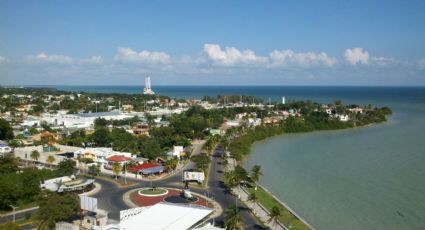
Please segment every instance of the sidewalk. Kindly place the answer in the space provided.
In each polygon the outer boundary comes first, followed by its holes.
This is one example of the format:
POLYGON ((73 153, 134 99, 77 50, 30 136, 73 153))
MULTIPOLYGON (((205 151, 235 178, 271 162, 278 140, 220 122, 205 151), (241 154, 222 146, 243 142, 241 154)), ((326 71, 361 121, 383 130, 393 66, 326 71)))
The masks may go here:
MULTIPOLYGON (((236 187, 232 189, 233 194, 234 194, 251 209, 254 215, 258 218, 271 229, 278 230, 287 230, 287 228, 282 224, 278 221, 278 224, 276 225, 270 222, 268 222, 269 218, 269 212, 259 203, 255 203, 251 201, 248 201, 249 194, 240 186, 236 187)), ((232 159, 234 160, 229 160, 228 167, 229 171, 234 169, 236 164, 236 160, 232 159)))

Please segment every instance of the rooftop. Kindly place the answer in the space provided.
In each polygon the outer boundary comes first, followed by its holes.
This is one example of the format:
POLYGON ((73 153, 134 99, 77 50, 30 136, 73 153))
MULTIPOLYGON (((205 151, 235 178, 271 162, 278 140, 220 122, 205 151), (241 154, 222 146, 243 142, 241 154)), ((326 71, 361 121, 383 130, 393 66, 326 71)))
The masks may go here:
POLYGON ((127 157, 119 155, 114 155, 109 157, 105 160, 117 162, 122 162, 131 160, 132 158, 127 157))
POLYGON ((174 229, 172 230, 189 229, 213 212, 213 209, 192 205, 171 204, 167 203, 159 203, 149 207, 144 208, 141 212, 122 221, 121 220, 120 226, 124 229, 129 230, 144 229, 161 230, 174 229))
POLYGON ((88 113, 82 113, 76 114, 77 116, 84 117, 94 117, 111 116, 115 116, 120 115, 120 112, 116 111, 111 111, 113 112, 104 112, 88 113))

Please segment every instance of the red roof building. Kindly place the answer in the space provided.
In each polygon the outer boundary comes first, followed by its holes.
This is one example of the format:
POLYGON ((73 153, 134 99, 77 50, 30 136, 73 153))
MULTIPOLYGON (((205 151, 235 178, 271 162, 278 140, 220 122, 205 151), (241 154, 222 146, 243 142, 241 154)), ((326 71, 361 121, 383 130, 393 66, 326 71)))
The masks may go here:
POLYGON ((157 167, 161 166, 160 164, 154 163, 145 163, 143 164, 142 164, 135 166, 131 168, 129 168, 129 171, 132 172, 138 172, 145 169, 157 167))
POLYGON ((108 161, 113 162, 121 162, 119 163, 129 161, 133 158, 131 158, 119 155, 115 155, 111 156, 105 159, 108 161))

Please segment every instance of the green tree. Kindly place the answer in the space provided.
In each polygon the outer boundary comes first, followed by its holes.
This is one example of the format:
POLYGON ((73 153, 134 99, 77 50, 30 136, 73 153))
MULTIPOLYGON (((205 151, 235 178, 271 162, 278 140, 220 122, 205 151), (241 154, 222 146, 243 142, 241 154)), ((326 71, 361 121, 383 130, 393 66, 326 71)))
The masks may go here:
POLYGON ((167 171, 175 170, 177 166, 179 161, 178 157, 175 156, 175 157, 168 159, 165 163, 165 167, 167 171))
POLYGON ((234 170, 235 176, 238 183, 238 184, 242 182, 246 182, 248 178, 248 174, 244 168, 242 166, 238 165, 237 165, 234 170))
POLYGON ((278 223, 279 218, 281 217, 281 213, 279 207, 277 206, 273 206, 270 211, 269 216, 268 222, 270 223, 271 221, 276 228, 276 226, 278 223))
POLYGON ((242 217, 239 210, 236 206, 232 205, 225 211, 225 215, 224 224, 226 228, 227 229, 231 230, 235 230, 242 229, 242 217))
POLYGON ((116 162, 114 162, 112 166, 112 170, 115 175, 115 179, 117 179, 118 175, 121 173, 122 169, 122 167, 120 163, 116 162))
POLYGON ((45 191, 40 195, 38 200, 39 208, 36 218, 38 219, 37 229, 44 230, 49 230, 55 228, 55 223, 61 221, 65 221, 69 219, 73 216, 78 214, 79 206, 79 200, 77 195, 73 194, 68 194, 60 195, 56 193, 50 192, 45 191))
POLYGON ((96 176, 100 175, 100 173, 101 171, 99 166, 97 165, 92 165, 90 166, 89 167, 89 174, 94 175, 92 176, 96 176))
POLYGON ((107 147, 111 145, 111 140, 109 136, 109 131, 107 128, 101 127, 103 128, 97 128, 93 134, 92 137, 93 140, 96 144, 96 146, 101 147, 107 147))
POLYGON ((16 160, 13 156, 8 154, 2 157, 0 157, 0 175, 10 173, 14 173, 18 171, 19 170, 18 165, 16 160))
POLYGON ((236 177, 237 177, 234 171, 228 171, 224 173, 224 178, 223 176, 224 182, 224 183, 229 190, 230 190, 238 185, 238 181, 236 177))
POLYGON ((94 121, 94 125, 96 129, 99 128, 106 127, 108 124, 109 123, 106 119, 102 118, 96 118, 94 121))
POLYGON ((10 124, 4 119, 0 118, 0 140, 8 140, 13 139, 14 135, 13 134, 13 130, 10 124))
POLYGON ((210 157, 204 154, 199 154, 201 155, 196 155, 191 157, 191 162, 192 160, 195 164, 195 168, 200 171, 204 171, 206 174, 206 171, 210 162, 210 157))
POLYGON ((30 155, 31 159, 35 160, 34 161, 34 168, 35 166, 36 160, 37 162, 40 157, 40 154, 38 150, 33 150, 30 155))
POLYGON ((56 160, 54 156, 53 155, 49 155, 46 161, 48 161, 46 162, 50 164, 50 166, 52 166, 52 165, 56 160))
POLYGON ((60 162, 59 161, 58 168, 58 172, 62 175, 70 175, 74 173, 74 167, 76 166, 76 162, 70 159, 66 159, 60 162))
POLYGON ((251 170, 251 180, 254 182, 255 186, 255 190, 257 190, 257 184, 259 180, 261 175, 262 175, 261 168, 262 167, 258 165, 254 165, 251 170))

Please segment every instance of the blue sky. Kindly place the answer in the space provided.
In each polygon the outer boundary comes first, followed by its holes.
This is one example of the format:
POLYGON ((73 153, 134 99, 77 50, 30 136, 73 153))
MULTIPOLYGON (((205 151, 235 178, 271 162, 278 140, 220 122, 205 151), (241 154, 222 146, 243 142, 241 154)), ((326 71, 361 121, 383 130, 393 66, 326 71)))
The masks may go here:
POLYGON ((74 85, 122 85, 143 84, 143 76, 151 73, 153 85, 318 85, 425 85, 425 1, 18 1, 0 1, 0 84, 51 85, 63 84, 74 85))

